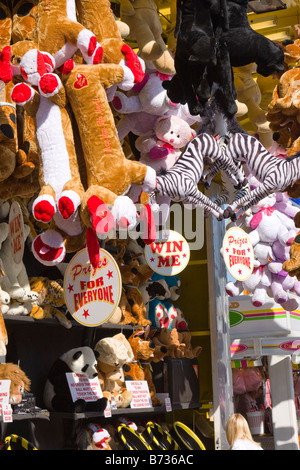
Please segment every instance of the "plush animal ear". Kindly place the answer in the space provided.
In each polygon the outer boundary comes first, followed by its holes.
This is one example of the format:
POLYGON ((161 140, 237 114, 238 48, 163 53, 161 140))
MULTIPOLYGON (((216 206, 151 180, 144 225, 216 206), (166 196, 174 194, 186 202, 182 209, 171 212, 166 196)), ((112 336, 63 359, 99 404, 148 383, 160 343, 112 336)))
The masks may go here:
POLYGON ((145 331, 145 339, 147 339, 149 335, 150 331, 150 325, 147 325, 145 331))
POLYGON ((100 355, 99 351, 95 350, 93 350, 94 354, 96 359, 98 359, 98 358, 100 355))
POLYGON ((55 64, 53 58, 49 53, 45 52, 41 52, 41 53, 43 57, 46 69, 48 73, 50 73, 54 70, 55 66, 55 64))
POLYGON ((82 351, 78 351, 74 353, 73 358, 74 361, 78 359, 82 354, 82 351))
POLYGON ((145 333, 143 329, 142 330, 138 330, 134 333, 134 337, 139 336, 145 335, 143 334, 145 333))

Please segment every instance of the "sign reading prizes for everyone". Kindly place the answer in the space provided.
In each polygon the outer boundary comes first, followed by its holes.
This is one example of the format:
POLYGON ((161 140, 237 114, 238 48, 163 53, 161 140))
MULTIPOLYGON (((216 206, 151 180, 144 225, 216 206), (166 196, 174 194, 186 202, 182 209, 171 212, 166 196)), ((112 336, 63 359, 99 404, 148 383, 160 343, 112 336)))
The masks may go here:
POLYGON ((64 280, 64 292, 66 304, 74 319, 83 325, 93 327, 101 324, 107 321, 112 315, 118 306, 121 294, 122 285, 120 272, 115 260, 106 250, 100 249, 100 259, 96 269, 91 265, 87 249, 85 247, 75 255, 70 262, 65 273, 64 280))
POLYGON ((157 233, 157 237, 155 241, 150 244, 145 246, 145 256, 148 264, 153 271, 162 275, 171 276, 175 275, 183 271, 188 264, 190 257, 190 249, 188 243, 181 234, 171 230, 164 230, 157 233))
POLYGON ((254 266, 254 256, 253 247, 247 233, 239 227, 231 227, 225 234, 223 242, 223 257, 227 268, 232 276, 237 280, 244 281, 252 274, 254 266))
POLYGON ((9 231, 11 252, 13 260, 17 265, 22 261, 24 252, 24 245, 25 241, 24 230, 24 225, 22 212, 20 206, 18 202, 14 201, 11 206, 9 214, 9 231))

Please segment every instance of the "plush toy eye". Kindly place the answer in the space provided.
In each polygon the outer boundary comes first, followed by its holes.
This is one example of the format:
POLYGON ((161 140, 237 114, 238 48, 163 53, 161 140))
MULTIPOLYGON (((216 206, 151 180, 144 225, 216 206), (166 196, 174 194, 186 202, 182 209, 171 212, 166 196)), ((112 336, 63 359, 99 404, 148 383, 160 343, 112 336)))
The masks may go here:
POLYGON ((177 135, 177 138, 180 138, 180 135, 177 135))
POLYGON ((172 134, 173 134, 173 131, 169 132, 172 134))
POLYGON ((21 384, 19 387, 19 392, 22 393, 24 392, 24 388, 21 384))

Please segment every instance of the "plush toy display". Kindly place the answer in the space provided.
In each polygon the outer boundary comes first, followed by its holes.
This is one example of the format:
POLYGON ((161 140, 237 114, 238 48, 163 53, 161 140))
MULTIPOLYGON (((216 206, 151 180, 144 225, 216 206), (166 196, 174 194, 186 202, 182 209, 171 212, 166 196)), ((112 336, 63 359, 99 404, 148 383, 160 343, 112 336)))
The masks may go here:
POLYGON ((147 326, 146 330, 139 328, 127 339, 130 344, 134 355, 134 361, 124 366, 124 376, 125 380, 146 380, 147 382, 153 407, 161 405, 161 400, 156 397, 156 390, 152 379, 151 366, 150 367, 151 361, 159 362, 166 354, 167 350, 166 346, 161 346, 155 347, 154 343, 151 340, 151 336, 154 332, 149 333, 149 329, 147 326))
POLYGON ((53 364, 48 374, 46 383, 44 389, 44 396, 43 398, 45 406, 50 410, 71 412, 96 411, 102 412, 105 408, 107 403, 107 398, 100 398, 95 401, 87 402, 83 399, 79 399, 74 402, 72 400, 71 394, 65 373, 71 373, 82 374, 90 379, 94 379, 98 375, 97 370, 97 359, 98 353, 96 353, 89 347, 85 346, 80 348, 76 348, 69 350, 60 356, 53 364))
POLYGON ((299 120, 299 114, 298 97, 299 93, 297 84, 300 76, 300 72, 299 68, 291 68, 281 75, 278 83, 274 88, 271 101, 268 105, 267 110, 266 117, 270 123, 270 127, 273 132, 273 139, 285 149, 288 156, 295 154, 300 148, 299 131, 300 127, 299 120))
POLYGON ((10 404, 17 404, 21 403, 23 394, 30 391, 31 384, 31 380, 27 376, 24 371, 15 364, 11 363, 0 363, 0 380, 10 380, 9 401, 10 404))
POLYGON ((175 72, 174 65, 174 60, 165 43, 162 37, 162 25, 161 25, 157 10, 157 6, 153 0, 121 0, 120 5, 120 9, 121 19, 129 26, 130 32, 130 36, 136 40, 141 56, 143 59, 152 61, 159 72, 166 74, 171 74, 175 72))
MULTIPOLYGON (((244 281, 227 282, 226 291, 230 296, 242 295, 244 290, 250 294, 251 302, 257 307, 261 306, 267 301, 268 297, 272 298, 285 309, 290 311, 298 308, 298 301, 294 294, 299 291, 299 286, 291 277, 286 275, 283 271, 283 264, 288 258, 290 246, 296 234, 296 229, 293 221, 293 217, 297 209, 288 198, 281 194, 276 195, 271 194, 252 207, 252 215, 240 218, 239 221, 239 226, 247 232, 252 244, 254 248, 254 269, 252 274, 244 281)), ((250 180, 253 188, 257 187, 257 183, 253 177, 250 180)))

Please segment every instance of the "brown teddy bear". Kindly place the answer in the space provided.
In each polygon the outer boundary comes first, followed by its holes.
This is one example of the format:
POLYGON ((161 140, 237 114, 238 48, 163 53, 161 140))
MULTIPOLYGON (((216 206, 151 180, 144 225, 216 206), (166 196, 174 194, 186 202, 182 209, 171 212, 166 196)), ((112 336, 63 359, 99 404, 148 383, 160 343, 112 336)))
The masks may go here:
POLYGON ((19 404, 22 400, 22 396, 24 392, 30 392, 31 381, 24 372, 16 365, 12 363, 2 363, 0 366, 0 380, 11 380, 10 387, 9 404, 19 404))
POLYGON ((180 332, 175 328, 169 328, 163 327, 160 331, 157 330, 155 334, 152 339, 156 346, 164 346, 167 348, 167 352, 166 356, 176 358, 183 358, 183 357, 192 359, 196 357, 200 354, 202 350, 202 346, 197 346, 193 348, 191 344, 191 335, 190 331, 184 331, 180 332))

